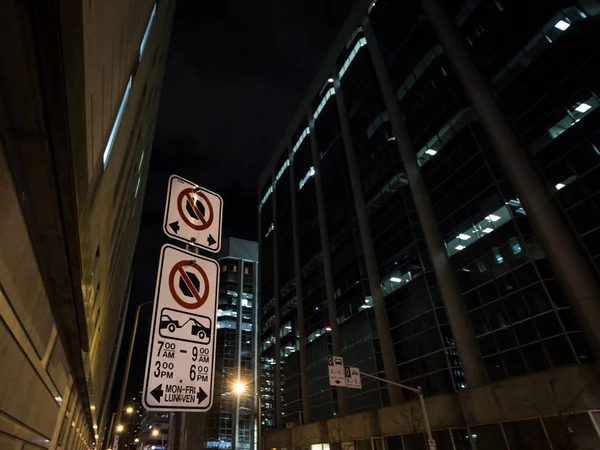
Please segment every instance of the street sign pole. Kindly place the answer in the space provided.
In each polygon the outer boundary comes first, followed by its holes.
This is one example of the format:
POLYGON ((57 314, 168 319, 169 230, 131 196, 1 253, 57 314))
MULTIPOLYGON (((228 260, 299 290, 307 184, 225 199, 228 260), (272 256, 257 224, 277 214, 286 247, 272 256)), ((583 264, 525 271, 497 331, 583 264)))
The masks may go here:
POLYGON ((390 384, 413 392, 417 394, 419 398, 420 407, 421 407, 426 429, 427 437, 430 450, 435 450, 436 448, 435 440, 433 438, 424 398, 421 387, 415 388, 405 385, 387 380, 386 379, 369 374, 361 372, 360 371, 360 375, 390 384))

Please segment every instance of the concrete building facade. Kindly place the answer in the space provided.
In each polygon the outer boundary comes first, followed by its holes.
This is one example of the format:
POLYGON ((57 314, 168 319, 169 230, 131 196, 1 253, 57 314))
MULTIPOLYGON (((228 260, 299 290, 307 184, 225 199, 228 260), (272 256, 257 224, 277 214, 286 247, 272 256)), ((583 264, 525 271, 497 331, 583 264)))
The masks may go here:
POLYGON ((175 0, 65 0, 46 2, 7 0, 0 5, 0 247, 0 360, 4 368, 0 375, 0 449, 100 449, 106 444, 98 441, 109 425, 108 405, 131 278, 131 264, 138 230, 175 0))
POLYGON ((598 31, 600 5, 595 1, 413 1, 373 0, 356 4, 259 181, 260 315, 259 353, 263 370, 263 424, 273 430, 265 435, 264 448, 328 448, 330 444, 347 443, 348 448, 426 449, 423 418, 413 394, 366 377, 360 390, 329 387, 326 356, 343 355, 346 365, 388 380, 423 389, 438 447, 444 449, 599 448, 597 363, 600 352, 600 211, 597 199, 600 191, 598 31))

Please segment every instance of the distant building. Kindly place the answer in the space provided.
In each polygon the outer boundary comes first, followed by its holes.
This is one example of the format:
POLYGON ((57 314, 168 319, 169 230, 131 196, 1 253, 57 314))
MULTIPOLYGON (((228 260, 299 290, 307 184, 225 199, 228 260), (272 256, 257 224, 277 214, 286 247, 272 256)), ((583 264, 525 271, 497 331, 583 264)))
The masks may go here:
POLYGON ((166 450, 168 447, 170 432, 170 421, 171 413, 163 412, 152 412, 144 410, 144 413, 140 423, 140 431, 137 437, 139 441, 136 445, 136 450, 166 450))
POLYGON ((203 414, 187 414, 185 424, 186 434, 184 438, 188 450, 215 449, 254 449, 256 416, 255 411, 255 394, 258 388, 257 366, 255 358, 257 336, 255 328, 257 309, 258 243, 235 238, 224 239, 218 257, 221 268, 217 320, 217 351, 216 355, 214 403, 210 411, 203 414), (233 385, 238 382, 245 383, 245 392, 239 397, 233 391, 233 385))
POLYGON ((260 242, 260 350, 263 386, 263 423, 274 430, 266 435, 265 448, 326 447, 328 443, 354 441, 356 448, 424 449, 423 422, 411 428, 401 419, 414 395, 364 376, 362 389, 330 388, 326 357, 336 354, 363 372, 422 389, 432 413, 437 449, 482 448, 495 449, 600 447, 595 409, 600 407, 594 364, 600 356, 600 133, 599 1, 418 1, 372 0, 358 1, 259 180, 260 242), (328 427, 298 425, 328 420, 328 427), (357 419, 332 420, 355 414, 357 419), (569 419, 558 420, 568 409, 569 419))
POLYGON ((107 448, 104 439, 112 417, 108 409, 131 277, 131 264, 139 226, 175 0, 121 0, 29 2, 10 0, 2 2, 0 17, 0 251, 0 362, 2 366, 0 385, 0 449, 39 446, 64 449, 107 448))

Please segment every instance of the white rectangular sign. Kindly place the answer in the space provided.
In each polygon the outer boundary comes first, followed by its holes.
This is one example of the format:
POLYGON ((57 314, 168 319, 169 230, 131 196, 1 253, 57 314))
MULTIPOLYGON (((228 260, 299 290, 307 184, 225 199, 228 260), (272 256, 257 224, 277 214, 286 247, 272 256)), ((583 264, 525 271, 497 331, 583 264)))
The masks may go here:
POLYGON ((361 379, 360 375, 360 371, 358 367, 345 367, 345 381, 346 387, 350 388, 361 389, 362 387, 361 379))
POLYGON ((167 244, 162 247, 156 289, 143 392, 143 405, 148 410, 201 412, 209 410, 213 402, 214 372, 214 363, 216 346, 216 314, 218 298, 220 266, 218 262, 167 244))
POLYGON ((169 236, 180 241, 191 244, 212 252, 218 252, 221 247, 221 237, 223 202, 222 198, 217 194, 194 183, 176 175, 172 175, 169 179, 169 184, 163 224, 163 230, 169 236))
POLYGON ((328 359, 329 381, 331 386, 340 387, 345 387, 346 378, 344 370, 343 359, 342 357, 334 356, 329 356, 328 359))

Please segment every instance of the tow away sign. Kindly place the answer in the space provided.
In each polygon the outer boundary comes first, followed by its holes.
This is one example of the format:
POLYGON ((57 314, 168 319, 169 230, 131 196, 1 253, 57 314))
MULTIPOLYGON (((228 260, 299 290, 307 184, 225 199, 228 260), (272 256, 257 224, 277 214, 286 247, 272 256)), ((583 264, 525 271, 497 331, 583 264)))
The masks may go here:
POLYGON ((216 315, 219 279, 219 267, 218 262, 167 244, 162 247, 156 289, 152 322, 144 382, 143 405, 147 410, 204 412, 211 408, 213 401, 215 344, 216 338, 216 315))
POLYGON ((172 175, 169 179, 169 185, 162 230, 169 236, 180 241, 191 244, 212 252, 219 252, 221 245, 221 233, 223 202, 222 198, 217 194, 176 175, 172 175))

